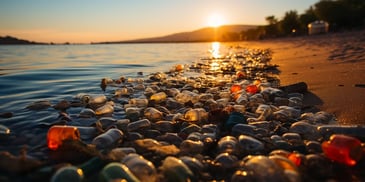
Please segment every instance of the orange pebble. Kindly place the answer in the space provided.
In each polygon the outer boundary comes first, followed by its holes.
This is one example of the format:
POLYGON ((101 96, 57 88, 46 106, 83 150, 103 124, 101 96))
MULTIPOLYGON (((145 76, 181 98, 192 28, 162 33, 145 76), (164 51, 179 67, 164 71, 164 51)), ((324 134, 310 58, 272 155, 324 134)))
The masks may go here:
POLYGON ((234 93, 239 91, 243 89, 242 88, 239 84, 235 84, 233 85, 232 85, 230 89, 231 93, 234 93))
POLYGON ((291 153, 288 157, 289 160, 293 162, 296 166, 300 166, 301 162, 302 164, 302 159, 300 155, 295 153, 291 153))
POLYGON ((259 80, 254 80, 253 83, 254 85, 258 85, 262 82, 259 80))
POLYGON ((258 87, 255 85, 248 85, 246 88, 246 92, 253 94, 256 94, 258 91, 258 87))
POLYGON ((353 166, 356 165, 357 161, 359 161, 363 155, 361 147, 361 141, 356 138, 344 135, 335 134, 331 136, 329 141, 326 141, 322 143, 322 149, 325 155, 330 159, 336 162, 344 164, 349 166, 353 166))
POLYGON ((180 71, 184 70, 184 65, 180 64, 179 64, 175 66, 175 71, 180 71))
POLYGON ((62 143, 63 141, 67 139, 78 140, 80 139, 80 135, 79 131, 76 127, 70 126, 64 126, 54 125, 56 126, 52 126, 48 131, 47 136, 47 144, 49 149, 54 150, 58 149, 58 148, 62 143))

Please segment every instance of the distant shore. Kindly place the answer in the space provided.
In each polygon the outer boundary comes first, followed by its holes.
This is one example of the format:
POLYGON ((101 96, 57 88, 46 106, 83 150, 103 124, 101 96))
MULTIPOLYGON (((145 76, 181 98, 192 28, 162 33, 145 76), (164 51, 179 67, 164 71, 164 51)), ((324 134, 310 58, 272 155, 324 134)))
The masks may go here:
POLYGON ((296 37, 252 42, 248 42, 243 46, 262 48, 270 48, 273 52, 273 58, 272 63, 279 65, 281 85, 285 85, 302 81, 307 82, 309 89, 309 93, 305 95, 305 104, 309 106, 314 106, 321 110, 333 113, 337 118, 339 124, 358 124, 365 125, 365 51, 365 30, 359 31, 340 33, 332 33, 320 35, 296 37))

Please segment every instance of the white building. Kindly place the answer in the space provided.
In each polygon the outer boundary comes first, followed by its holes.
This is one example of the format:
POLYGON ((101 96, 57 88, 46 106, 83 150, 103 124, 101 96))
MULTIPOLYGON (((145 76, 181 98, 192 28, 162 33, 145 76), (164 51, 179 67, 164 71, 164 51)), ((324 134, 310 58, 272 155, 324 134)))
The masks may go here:
POLYGON ((318 21, 318 20, 308 24, 308 34, 310 35, 323 33, 327 33, 329 28, 329 24, 327 22, 320 20, 322 21, 318 21))

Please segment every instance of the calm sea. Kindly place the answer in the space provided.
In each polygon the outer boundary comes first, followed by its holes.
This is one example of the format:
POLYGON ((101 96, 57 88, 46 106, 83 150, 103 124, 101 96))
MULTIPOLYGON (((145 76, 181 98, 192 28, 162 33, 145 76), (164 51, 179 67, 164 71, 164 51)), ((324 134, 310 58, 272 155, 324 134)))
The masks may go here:
POLYGON ((138 77, 137 72, 143 72, 144 76, 154 72, 167 71, 177 64, 190 64, 201 57, 208 56, 208 50, 212 48, 212 43, 179 43, 177 44, 126 44, 104 45, 46 45, 0 46, 0 113, 9 112, 13 112, 13 117, 9 118, 0 118, 0 124, 7 126, 12 130, 22 131, 36 126, 40 123, 51 123, 57 120, 57 115, 51 115, 47 111, 35 112, 24 108, 33 102, 43 100, 49 100, 53 105, 64 99, 69 100, 74 97, 79 93, 98 94, 102 94, 103 92, 100 87, 101 78, 108 77, 116 79, 121 76, 132 77, 138 77))

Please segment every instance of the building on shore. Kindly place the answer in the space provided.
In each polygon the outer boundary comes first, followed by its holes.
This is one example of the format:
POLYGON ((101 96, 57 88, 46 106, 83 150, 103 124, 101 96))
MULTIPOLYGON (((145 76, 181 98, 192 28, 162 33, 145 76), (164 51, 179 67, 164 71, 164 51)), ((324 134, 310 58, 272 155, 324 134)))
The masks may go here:
POLYGON ((317 20, 317 21, 312 22, 308 24, 308 33, 309 35, 318 34, 327 33, 329 28, 329 23, 326 22, 321 20, 317 20))

